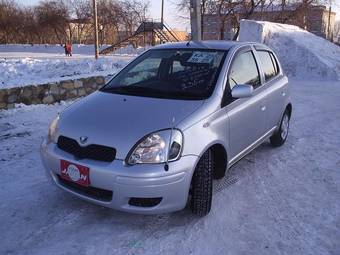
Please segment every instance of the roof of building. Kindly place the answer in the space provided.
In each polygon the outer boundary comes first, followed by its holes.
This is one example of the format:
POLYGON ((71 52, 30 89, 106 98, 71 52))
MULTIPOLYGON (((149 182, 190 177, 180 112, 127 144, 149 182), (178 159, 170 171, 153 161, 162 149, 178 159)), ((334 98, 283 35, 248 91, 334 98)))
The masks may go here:
MULTIPOLYGON (((301 3, 292 3, 284 6, 282 10, 282 5, 276 4, 265 4, 261 5, 261 4, 255 6, 254 11, 254 13, 261 12, 273 12, 290 11, 294 11, 298 9, 298 8, 302 6, 301 3)), ((249 7, 245 9, 243 6, 241 6, 237 5, 237 6, 231 8, 237 13, 244 13, 248 11, 249 11, 249 7)), ((318 9, 322 11, 328 12, 328 8, 326 6, 322 5, 309 5, 308 8, 311 9, 318 9)), ((205 16, 215 16, 219 15, 216 13, 212 13, 214 14, 205 14, 205 16)), ((230 9, 226 7, 225 12, 229 14, 230 9)))

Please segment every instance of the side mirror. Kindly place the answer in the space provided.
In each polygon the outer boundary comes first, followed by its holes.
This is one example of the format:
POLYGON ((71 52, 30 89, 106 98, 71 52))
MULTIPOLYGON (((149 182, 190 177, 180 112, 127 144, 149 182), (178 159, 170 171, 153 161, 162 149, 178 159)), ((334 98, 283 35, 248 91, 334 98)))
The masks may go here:
POLYGON ((253 92, 253 86, 245 84, 238 84, 233 87, 231 91, 231 94, 233 98, 242 98, 251 97, 253 92))

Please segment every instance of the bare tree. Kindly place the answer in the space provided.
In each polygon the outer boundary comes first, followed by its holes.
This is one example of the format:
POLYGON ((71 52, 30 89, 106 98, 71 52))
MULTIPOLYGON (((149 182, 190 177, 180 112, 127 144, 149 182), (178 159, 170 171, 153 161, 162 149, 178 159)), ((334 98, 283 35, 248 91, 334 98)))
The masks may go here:
MULTIPOLYGON (((0 43, 63 43, 66 41, 75 41, 76 37, 78 42, 93 43, 93 38, 92 6, 89 0, 44 0, 35 6, 27 7, 17 4, 16 0, 0 0, 0 43)), ((127 31, 128 34, 132 34, 140 23, 145 20, 148 12, 148 3, 141 0, 98 0, 99 24, 102 29, 101 31, 102 39, 105 37, 108 42, 113 42, 117 39, 118 31, 127 31)))
MULTIPOLYGON (((239 30, 239 13, 242 11, 244 17, 249 18, 254 11, 257 6, 265 0, 205 0, 201 0, 201 11, 202 19, 201 29, 203 34, 205 30, 204 27, 205 17, 207 14, 212 15, 217 15, 219 23, 219 39, 224 41, 225 37, 225 30, 227 22, 235 26, 236 32, 234 39, 235 41, 238 36, 239 30)), ((180 0, 176 7, 180 10, 187 12, 190 7, 190 0, 180 0)))
POLYGON ((16 32, 15 25, 20 22, 20 20, 19 9, 16 3, 12 0, 1 0, 0 3, 0 42, 3 43, 8 43, 12 41, 15 36, 16 32))
POLYGON ((149 2, 144 3, 136 0, 125 0, 127 1, 122 1, 120 2, 122 7, 121 20, 122 25, 124 30, 130 35, 132 34, 141 22, 146 20, 146 14, 149 7, 149 2))
POLYGON ((82 43, 82 39, 86 40, 86 35, 89 34, 92 29, 93 31, 93 27, 92 27, 87 24, 93 23, 91 22, 92 14, 92 6, 89 0, 68 0, 66 3, 70 13, 71 19, 68 25, 68 31, 69 35, 68 36, 70 40, 70 41, 74 41, 73 35, 75 34, 77 35, 78 43, 82 43))
POLYGON ((44 32, 46 32, 50 37, 52 39, 54 35, 58 42, 61 44, 67 40, 66 28, 68 25, 70 17, 69 10, 66 5, 63 1, 50 1, 46 0, 48 1, 40 2, 39 5, 35 9, 36 14, 39 25, 44 32))
MULTIPOLYGON (((179 11, 177 15, 180 19, 184 20, 188 20, 189 19, 190 7, 190 0, 179 0, 179 2, 175 3, 177 11, 178 10, 179 11)), ((201 36, 203 39, 204 31, 204 23, 205 15, 212 12, 211 9, 212 5, 211 4, 212 0, 201 0, 201 36)))
POLYGON ((102 29, 101 28, 101 33, 105 33, 106 35, 106 39, 112 42, 116 39, 118 34, 119 28, 121 21, 121 14, 123 13, 123 9, 120 3, 116 1, 108 0, 100 0, 98 3, 98 14, 99 24, 102 29))

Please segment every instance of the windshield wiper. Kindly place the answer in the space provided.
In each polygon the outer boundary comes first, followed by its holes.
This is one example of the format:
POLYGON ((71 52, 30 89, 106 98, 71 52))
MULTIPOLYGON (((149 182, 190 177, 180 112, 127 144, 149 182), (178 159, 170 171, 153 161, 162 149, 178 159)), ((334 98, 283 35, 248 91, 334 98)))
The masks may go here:
POLYGON ((129 86, 112 87, 104 88, 103 87, 102 91, 109 92, 115 92, 120 93, 118 92, 129 93, 134 93, 132 94, 139 93, 165 93, 165 91, 148 87, 134 86, 129 85, 129 86))
POLYGON ((102 91, 112 93, 131 95, 142 96, 147 96, 152 97, 169 99, 198 100, 204 99, 205 95, 204 93, 193 92, 178 90, 164 90, 153 88, 148 87, 134 86, 131 85, 129 86, 112 87, 106 88, 102 88, 102 91))

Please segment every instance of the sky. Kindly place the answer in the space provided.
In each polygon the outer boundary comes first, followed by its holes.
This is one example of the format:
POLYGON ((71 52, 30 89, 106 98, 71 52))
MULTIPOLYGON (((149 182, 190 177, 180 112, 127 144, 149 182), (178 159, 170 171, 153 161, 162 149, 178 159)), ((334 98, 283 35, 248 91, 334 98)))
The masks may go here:
MULTIPOLYGON (((164 17, 165 23, 169 24, 170 27, 174 29, 184 30, 188 31, 190 30, 189 19, 186 20, 180 17, 180 14, 177 8, 175 3, 180 1, 172 0, 164 0, 164 17)), ((150 18, 156 19, 160 19, 161 15, 161 0, 150 0, 150 18)))
MULTIPOLYGON (((163 0, 165 1, 164 6, 164 19, 167 24, 173 29, 176 29, 189 31, 190 29, 189 21, 181 18, 179 16, 179 12, 176 7, 175 3, 179 1, 180 0, 163 0)), ((149 0, 150 4, 150 18, 155 19, 160 19, 161 13, 161 0, 149 0)), ((340 0, 332 0, 333 2, 333 11, 337 12, 336 19, 340 21, 340 0)), ((27 5, 33 5, 37 4, 40 0, 17 0, 18 3, 21 3, 27 5)), ((143 0, 146 1, 148 0, 143 0)))

